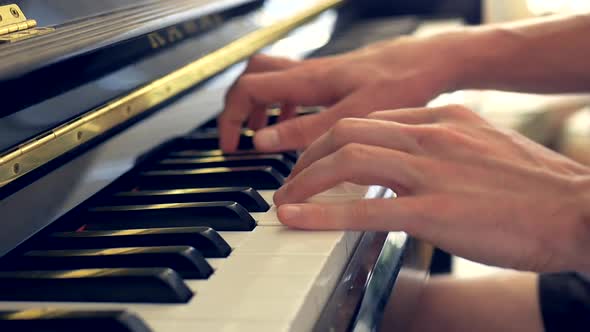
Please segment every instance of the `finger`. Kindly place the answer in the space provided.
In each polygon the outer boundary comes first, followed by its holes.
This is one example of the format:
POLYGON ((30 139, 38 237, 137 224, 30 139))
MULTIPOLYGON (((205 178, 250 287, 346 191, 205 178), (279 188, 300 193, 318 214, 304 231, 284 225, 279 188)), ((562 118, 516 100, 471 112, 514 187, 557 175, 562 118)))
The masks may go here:
POLYGON ((260 130, 254 138, 255 145, 258 150, 270 152, 301 149, 306 147, 328 130, 337 120, 350 114, 364 115, 361 110, 365 107, 365 99, 361 90, 352 94, 338 102, 327 110, 314 114, 294 118, 264 129, 260 130))
POLYGON ((378 120, 391 121, 411 125, 429 124, 436 123, 438 119, 435 109, 431 108, 402 108, 402 109, 378 111, 367 114, 367 118, 372 119, 378 120))
POLYGON ((283 70, 297 66, 301 62, 290 59, 284 57, 280 57, 270 56, 262 54, 256 54, 249 59, 247 66, 244 73, 251 73, 271 71, 283 70))
MULTIPOLYGON (((432 244, 456 252, 465 252, 465 242, 474 242, 481 243, 490 240, 486 239, 492 230, 488 227, 478 229, 478 224, 472 221, 478 220, 477 215, 466 219, 463 212, 466 204, 472 203, 469 198, 461 199, 448 195, 422 195, 419 196, 398 197, 394 199, 368 199, 342 203, 333 203, 327 204, 317 203, 285 204, 278 207, 277 216, 282 223, 290 227, 302 229, 327 230, 401 231, 432 244)), ((474 249, 478 244, 471 244, 470 248, 474 249)))
POLYGON ((227 151, 233 151, 237 144, 241 127, 245 120, 255 111, 276 103, 306 106, 325 105, 330 104, 335 98, 332 92, 324 86, 324 80, 318 78, 318 73, 312 70, 303 70, 301 65, 294 68, 282 71, 248 74, 241 76, 226 96, 225 109, 217 120, 220 133, 220 142, 221 148, 227 151))
POLYGON ((394 122, 387 121, 355 118, 345 118, 337 121, 335 125, 325 134, 312 143, 301 155, 293 169, 289 178, 293 178, 294 176, 314 162, 338 150, 348 144, 357 143, 365 145, 376 146, 392 149, 412 154, 418 154, 423 152, 420 147, 413 138, 405 133, 402 125, 394 122))
POLYGON ((349 144, 336 152, 313 163, 294 177, 274 194, 274 200, 277 205, 301 202, 314 195, 327 190, 343 182, 350 182, 361 185, 381 185, 395 191, 399 188, 405 192, 415 192, 420 189, 422 183, 430 182, 434 183, 435 179, 431 179, 421 171, 422 165, 417 162, 415 157, 402 152, 383 148, 358 144, 349 144))
MULTIPOLYGON (((302 229, 333 230, 401 231, 454 254, 484 263, 509 267, 528 267, 522 264, 522 257, 536 257, 521 250, 530 246, 520 232, 515 231, 517 223, 507 221, 512 219, 504 215, 501 211, 514 211, 514 200, 500 198, 499 203, 508 204, 502 208, 489 204, 489 197, 481 197, 474 195, 459 197, 445 194, 404 197, 392 199, 373 199, 342 203, 323 204, 313 203, 279 205, 277 213, 279 220, 287 226, 302 229), (504 221, 503 225, 497 221, 504 221)), ((535 247, 546 249, 543 245, 531 244, 535 247)))
POLYGON ((428 224, 432 224, 432 219, 424 211, 431 211, 429 204, 431 200, 426 196, 414 196, 412 197, 403 197, 392 199, 369 199, 343 203, 321 204, 314 203, 288 204, 279 206, 277 214, 280 221, 287 226, 302 229, 329 230, 353 230, 376 231, 405 231, 414 235, 423 233, 428 224))
POLYGON ((446 106, 433 107, 411 108, 406 108, 373 112, 368 114, 367 118, 391 121, 407 124, 415 125, 426 124, 431 124, 443 122, 464 122, 471 123, 484 121, 481 117, 469 109, 461 105, 444 105, 446 106))
MULTIPOLYGON (((294 67, 300 64, 301 62, 292 60, 284 57, 275 57, 262 54, 258 54, 250 58, 247 66, 242 75, 251 73, 275 71, 283 70, 294 67)), ((257 130, 267 125, 267 120, 266 107, 260 107, 253 111, 248 120, 248 128, 255 130, 257 130)))
MULTIPOLYGON (((266 106, 257 106, 252 112, 252 116, 249 117, 247 113, 243 114, 245 116, 233 115, 225 115, 226 119, 221 116, 218 120, 219 126, 218 126, 221 133, 220 138, 220 146, 227 151, 234 151, 239 139, 239 131, 248 117, 248 127, 254 130, 264 127, 266 124, 266 106)), ((258 54, 251 57, 242 75, 254 73, 278 71, 292 68, 300 64, 301 62, 282 57, 275 57, 262 54, 258 54)), ((230 91, 235 88, 237 81, 230 87, 230 91)))
POLYGON ((255 134, 254 139, 254 143, 257 150, 268 152, 278 151, 295 150, 303 148, 312 143, 320 134, 326 130, 334 120, 328 113, 321 113, 297 117, 292 118, 281 122, 275 125, 262 129, 255 134))
POLYGON ((257 107, 251 114, 248 120, 248 128, 256 131, 266 126, 268 119, 267 114, 266 107, 257 107))
POLYGON ((297 106, 295 105, 289 104, 285 104, 281 106, 281 111, 278 117, 277 122, 278 123, 292 118, 296 115, 297 111, 297 106))

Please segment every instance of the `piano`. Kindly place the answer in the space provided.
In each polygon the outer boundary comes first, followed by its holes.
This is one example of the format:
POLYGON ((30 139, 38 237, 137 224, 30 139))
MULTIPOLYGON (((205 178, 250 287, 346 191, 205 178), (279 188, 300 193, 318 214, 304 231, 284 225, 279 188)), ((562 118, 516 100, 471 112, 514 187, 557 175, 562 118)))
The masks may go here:
MULTIPOLYGON (((253 152, 252 132, 244 127, 238 152, 227 156, 218 149, 214 117, 222 110, 224 93, 243 69, 246 59, 257 52, 299 59, 345 52, 374 41, 417 32, 429 23, 415 17, 384 17, 366 21, 355 15, 355 5, 338 0, 296 1, 265 0, 166 0, 71 1, 63 0, 23 1, 0 1, 0 271, 0 331, 119 331, 123 332, 216 331, 373 331, 379 329, 387 303, 398 327, 412 319, 421 282, 427 277, 432 248, 404 233, 355 232, 345 231, 313 232, 290 229, 278 223, 271 198, 299 157, 296 151, 268 154, 253 152)), ((343 185, 315 198, 329 200, 366 199, 396 196, 389 188, 343 185)), ((276 121, 280 110, 269 110, 269 121, 276 121)), ((303 109, 301 116, 321 108, 303 109)))

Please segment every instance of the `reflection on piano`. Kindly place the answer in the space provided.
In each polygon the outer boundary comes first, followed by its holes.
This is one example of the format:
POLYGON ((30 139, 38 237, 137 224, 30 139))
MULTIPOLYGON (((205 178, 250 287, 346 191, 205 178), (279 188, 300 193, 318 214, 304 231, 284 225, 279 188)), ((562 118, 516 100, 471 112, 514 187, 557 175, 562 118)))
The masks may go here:
MULTIPOLYGON (((297 58, 332 54, 351 50, 373 41, 413 32, 420 23, 413 17, 361 22, 339 1, 168 0, 82 1, 49 0, 41 2, 15 1, 0 7, 0 86, 3 92, 0 125, 0 331, 348 331, 376 330, 391 293, 404 314, 399 320, 410 318, 417 292, 400 289, 402 272, 410 268, 423 280, 430 257, 428 247, 402 233, 307 232, 288 229, 278 222, 271 198, 297 160, 297 152, 262 154, 252 150, 252 132, 244 128, 238 152, 227 156, 218 149, 214 117, 221 108, 224 93, 243 67, 243 60, 258 51, 297 58)), ((344 200, 393 196, 387 188, 342 185, 314 198, 320 200, 344 200)), ((270 121, 276 121, 279 111, 271 110, 270 121)))

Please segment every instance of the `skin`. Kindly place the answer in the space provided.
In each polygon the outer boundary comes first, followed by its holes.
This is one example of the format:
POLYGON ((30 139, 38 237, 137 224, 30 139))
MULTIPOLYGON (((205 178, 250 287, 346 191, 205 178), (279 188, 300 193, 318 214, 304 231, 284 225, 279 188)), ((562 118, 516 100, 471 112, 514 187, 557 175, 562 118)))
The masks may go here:
MULTIPOLYGON (((459 279, 451 277, 439 277, 431 279, 425 286, 419 299, 415 316, 423 319, 412 320, 411 325, 407 331, 414 332, 467 331, 491 332, 500 331, 512 331, 516 332, 529 331, 544 332, 540 311, 537 288, 538 278, 535 273, 521 273, 509 272, 486 276, 463 279, 459 279)), ((386 319, 382 327, 383 331, 396 330, 389 328, 395 326, 395 322, 390 322, 386 319)))
POLYGON ((408 109, 370 113, 365 119, 342 119, 304 151, 284 186, 274 196, 281 222, 291 226, 308 229, 359 229, 404 231, 457 255, 491 265, 540 272, 575 270, 581 267, 579 252, 587 247, 587 237, 578 236, 587 233, 582 199, 573 193, 579 192, 576 179, 590 174, 587 168, 538 145, 513 132, 497 129, 469 110, 460 106, 408 109), (342 182, 350 182, 363 185, 376 184, 395 189, 401 196, 396 199, 359 200, 352 203, 330 204, 305 203, 306 199, 342 182))
POLYGON ((590 85, 590 43, 586 43, 585 32, 590 31, 590 16, 558 17, 510 25, 473 28, 425 38, 407 37, 372 45, 357 51, 337 56, 299 62, 264 56, 255 57, 227 94, 225 108, 219 119, 221 147, 228 152, 234 150, 240 127, 246 120, 257 132, 255 142, 257 149, 265 151, 306 148, 285 185, 275 195, 280 220, 289 226, 311 229, 360 229, 403 230, 459 255, 484 263, 538 272, 567 270, 590 271, 575 253, 585 248, 590 227, 586 205, 590 182, 590 169, 539 146, 516 133, 494 127, 469 110, 455 105, 432 109, 419 107, 441 92, 461 88, 510 88, 521 91, 549 92, 582 91, 590 85), (393 188, 401 197, 395 200, 358 201, 344 206, 304 203, 306 199, 344 181, 365 184, 378 184, 393 188), (281 123, 264 129, 266 107, 277 103, 287 106, 281 123), (294 106, 324 105, 326 110, 317 114, 293 118, 294 106), (321 215, 323 223, 315 222, 321 215))
MULTIPOLYGON (((424 108, 427 102, 442 92, 470 88, 497 89, 528 92, 584 92, 590 85, 590 43, 586 40, 590 27, 590 15, 554 17, 514 24, 471 28, 429 37, 406 37, 377 44, 339 56, 296 62, 288 59, 257 56, 251 60, 246 71, 227 93, 225 109, 219 117, 220 143, 225 152, 235 150, 240 129, 244 122, 257 131, 254 141, 260 151, 305 149, 287 182, 274 196, 279 219, 288 226, 306 229, 347 229, 404 231, 459 256, 487 264, 534 272, 576 271, 590 274, 590 262, 580 252, 590 252, 590 169, 540 146, 516 133, 495 127, 465 107, 454 105, 437 108, 424 108), (365 185, 376 184, 394 189, 400 196, 394 200, 361 200, 342 204, 305 202, 308 198, 343 182, 365 185), (266 128, 266 108, 277 103, 283 107, 284 113, 279 124, 266 128), (325 106, 326 110, 318 114, 294 118, 295 106, 325 106)), ((538 310, 532 291, 527 295, 509 291, 505 284, 483 280, 470 290, 484 290, 492 303, 510 302, 524 296, 530 304, 514 311, 527 317, 538 310)), ((458 317, 447 304, 428 321, 434 328, 444 323, 456 323, 447 330, 462 330, 458 317)), ((474 311, 470 318, 486 326, 485 307, 476 297, 464 297, 464 306, 474 311)), ((523 318, 522 331, 539 331, 540 319, 538 314, 531 322, 523 318)), ((535 289, 536 279, 515 277, 530 290, 535 289)), ((462 284, 441 282, 447 289, 461 291, 462 284)), ((495 322, 510 327, 509 315, 495 322)))

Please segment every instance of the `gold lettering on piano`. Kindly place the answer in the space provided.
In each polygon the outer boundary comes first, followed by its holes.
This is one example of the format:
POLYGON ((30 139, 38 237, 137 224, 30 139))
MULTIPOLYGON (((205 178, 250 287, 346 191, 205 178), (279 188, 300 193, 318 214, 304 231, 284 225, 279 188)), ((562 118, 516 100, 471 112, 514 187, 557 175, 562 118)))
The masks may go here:
POLYGON ((184 31, 188 34, 197 34, 195 33, 199 32, 199 27, 195 21, 190 21, 183 23, 183 25, 182 26, 184 31))
POLYGON ((184 38, 184 34, 175 26, 174 26, 167 29, 167 39, 169 43, 172 43, 183 39, 184 38))
POLYGON ((218 14, 213 14, 215 15, 210 15, 200 18, 197 22, 198 27, 200 31, 206 30, 220 25, 222 24, 224 20, 222 16, 218 14))
POLYGON ((189 36, 195 35, 206 30, 208 30, 221 25, 224 21, 223 17, 217 13, 213 15, 208 15, 192 21, 188 21, 168 28, 163 31, 155 32, 148 34, 148 40, 152 49, 157 49, 182 40, 189 36))
POLYGON ((166 45, 166 39, 163 38, 159 33, 156 32, 148 34, 148 39, 152 48, 155 49, 162 47, 166 45))
POLYGON ((215 15, 211 15, 211 18, 214 23, 214 27, 215 26, 221 25, 224 21, 223 17, 222 16, 218 14, 213 14, 215 15))

